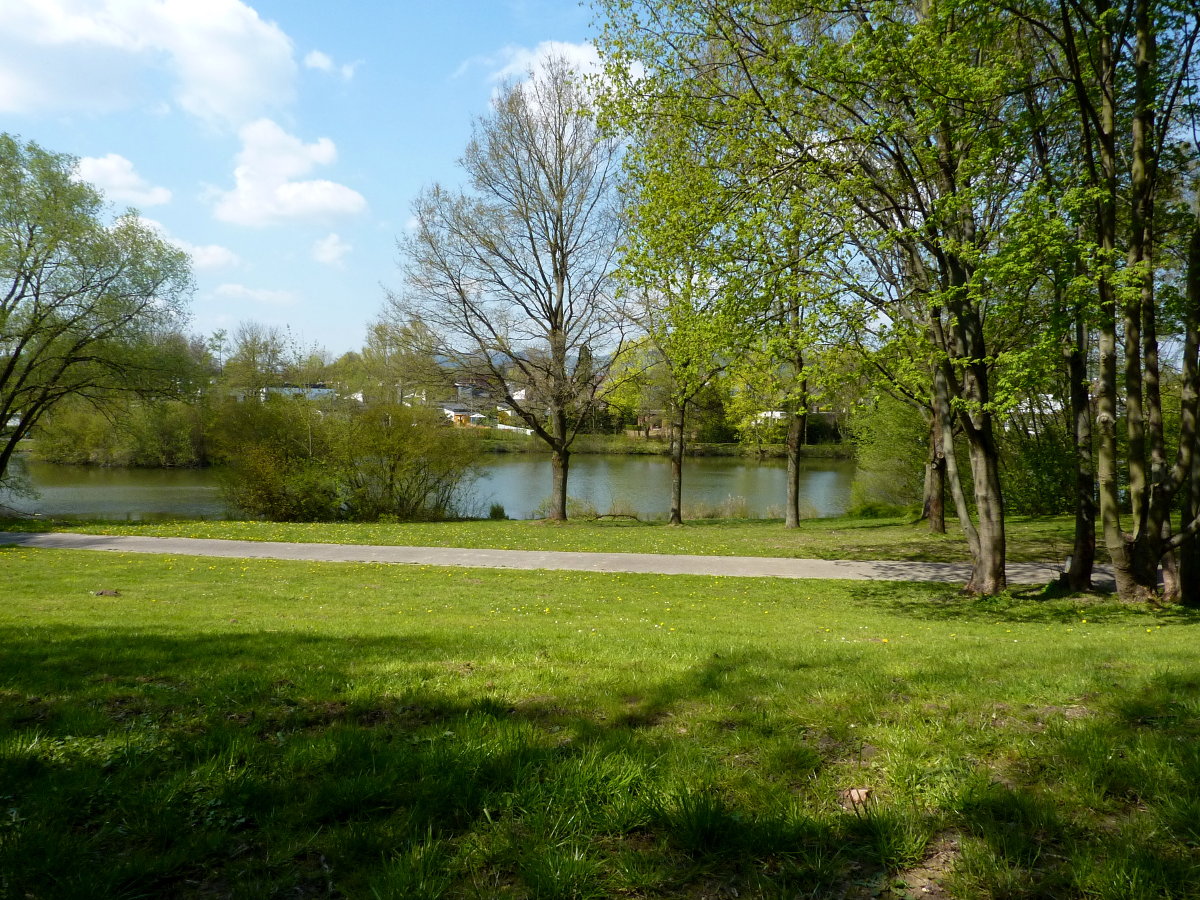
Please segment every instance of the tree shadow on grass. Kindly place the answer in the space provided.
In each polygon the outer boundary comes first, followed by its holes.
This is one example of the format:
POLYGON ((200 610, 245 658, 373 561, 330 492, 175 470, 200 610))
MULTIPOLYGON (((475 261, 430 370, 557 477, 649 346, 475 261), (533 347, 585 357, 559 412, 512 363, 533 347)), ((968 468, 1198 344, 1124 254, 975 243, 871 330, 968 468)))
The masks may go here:
MULTIPOLYGON (((1197 681, 1163 678, 1137 690, 1113 692, 1104 714, 1050 732, 1021 759, 1030 785, 970 782, 946 810, 879 803, 837 812, 795 801, 783 785, 769 798, 741 792, 719 766, 673 769, 670 759, 697 738, 668 726, 689 705, 703 703, 756 742, 780 726, 754 710, 782 679, 818 684, 825 660, 713 654, 670 678, 629 680, 623 711, 611 715, 595 688, 527 703, 480 684, 461 659, 464 644, 422 635, 395 639, 258 633, 179 637, 128 630, 49 627, 0 630, 0 885, 11 896, 407 896, 601 897, 618 895, 869 896, 892 874, 921 862, 935 833, 950 828, 965 836, 960 878, 977 886, 1016 885, 1015 897, 1069 893, 1120 871, 1164 891, 1186 884, 1180 846, 1197 847, 1197 681), (1076 791, 1093 791, 1111 820, 1096 829, 1072 820, 1046 791, 1044 772, 1076 791), (1140 839, 1132 820, 1154 816, 1160 840, 1140 839), (1164 828, 1180 839, 1161 841, 1164 828)), ((896 702, 886 682, 865 682, 862 704, 870 708, 896 702)), ((817 768, 845 747, 814 748, 817 768)), ((963 677, 931 665, 925 681, 963 677)), ((869 659, 837 658, 842 667, 870 667, 869 659)))
POLYGON ((1004 594, 988 597, 974 597, 947 585, 905 585, 902 590, 887 582, 853 582, 847 589, 854 600, 882 612, 926 621, 983 621, 1013 623, 1071 624, 1079 621, 1081 609, 1091 622, 1118 621, 1138 622, 1146 620, 1183 625, 1200 625, 1200 611, 1176 605, 1161 607, 1127 603, 1107 594, 1062 595, 1034 586, 1014 588, 1004 594))

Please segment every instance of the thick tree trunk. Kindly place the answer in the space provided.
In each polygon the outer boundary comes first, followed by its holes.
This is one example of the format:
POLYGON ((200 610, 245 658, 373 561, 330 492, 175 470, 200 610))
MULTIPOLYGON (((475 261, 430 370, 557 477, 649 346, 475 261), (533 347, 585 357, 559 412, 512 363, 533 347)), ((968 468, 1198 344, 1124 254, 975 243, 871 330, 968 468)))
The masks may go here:
POLYGON ((1095 479, 1092 446, 1091 415, 1087 374, 1087 331, 1081 310, 1077 314, 1075 340, 1067 358, 1075 455, 1075 528, 1072 555, 1064 580, 1071 591, 1090 591, 1096 551, 1095 506, 1095 479))
POLYGON ((798 528, 800 521, 800 451, 803 433, 806 429, 806 415, 802 413, 794 413, 790 415, 786 446, 787 460, 785 507, 785 528, 798 528))
POLYGON ((677 405, 674 409, 670 424, 671 497, 669 525, 682 525, 682 477, 685 443, 685 428, 686 402, 677 405))
POLYGON ((1007 587, 1005 566, 1006 558, 1006 541, 1003 503, 999 472, 999 460, 989 417, 985 414, 980 422, 974 423, 967 431, 977 517, 978 551, 974 556, 972 575, 966 589, 970 592, 986 595, 998 594, 1007 587))
POLYGON ((566 411, 560 403, 554 403, 550 410, 552 462, 552 486, 549 519, 556 521, 566 521, 568 516, 567 511, 567 490, 569 467, 569 453, 568 424, 566 411))
MULTIPOLYGON (((1145 599, 1157 589, 1154 581, 1146 583, 1121 527, 1118 479, 1117 414, 1118 410, 1117 369, 1117 296, 1111 273, 1102 267, 1097 285, 1099 306, 1097 417, 1098 444, 1097 467, 1100 516, 1106 548, 1112 561, 1118 592, 1123 599, 1145 599)), ((1117 224, 1116 76, 1115 49, 1109 20, 1102 20, 1098 44, 1097 70, 1101 81, 1098 92, 1100 100, 1099 121, 1095 136, 1100 165, 1096 175, 1101 191, 1096 203, 1096 234, 1102 266, 1115 264, 1117 224)), ((1077 88, 1086 99, 1087 87, 1077 88)))
POLYGON ((569 451, 565 448, 556 448, 552 455, 552 485, 550 502, 549 519, 556 521, 567 521, 567 489, 569 462, 569 451))

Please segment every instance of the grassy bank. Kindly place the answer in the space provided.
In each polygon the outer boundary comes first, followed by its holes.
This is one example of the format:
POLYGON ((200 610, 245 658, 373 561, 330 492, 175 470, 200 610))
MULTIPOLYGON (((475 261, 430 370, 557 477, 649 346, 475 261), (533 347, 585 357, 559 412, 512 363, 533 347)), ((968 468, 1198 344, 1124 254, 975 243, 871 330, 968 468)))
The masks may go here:
POLYGON ((969 601, 950 589, 913 585, 517 572, 108 555, 0 548, 0 811, 0 894, 16 897, 142 896, 203 897, 880 897, 932 897, 1196 897, 1200 807, 1200 666, 1196 663, 1197 619, 1091 599, 969 601))
MULTIPOLYGON (((98 522, 28 519, 0 520, 0 530, 70 530, 88 533, 257 540, 508 549, 662 553, 836 559, 883 559, 945 562, 968 561, 967 543, 954 526, 948 535, 931 534, 925 524, 902 519, 868 519, 844 517, 802 520, 797 529, 785 529, 779 520, 713 520, 692 522, 684 527, 622 519, 561 523, 499 520, 427 523, 278 523, 247 521, 187 521, 163 523, 98 522)), ((1040 518, 1009 516, 1006 520, 1010 561, 1062 561, 1072 548, 1073 520, 1067 517, 1040 518)))

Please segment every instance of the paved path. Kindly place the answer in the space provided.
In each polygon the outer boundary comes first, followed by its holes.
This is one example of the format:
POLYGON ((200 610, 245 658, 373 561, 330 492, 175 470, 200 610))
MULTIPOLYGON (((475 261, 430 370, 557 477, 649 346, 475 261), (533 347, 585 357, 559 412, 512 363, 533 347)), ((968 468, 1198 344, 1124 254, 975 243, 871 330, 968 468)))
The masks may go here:
MULTIPOLYGON (((721 556, 507 550, 310 543, 294 543, 131 536, 106 536, 65 533, 0 533, 0 544, 45 548, 242 558, 262 558, 341 562, 368 562, 473 567, 663 574, 720 575, 738 577, 768 577, 965 583, 969 577, 968 564, 895 561, 861 561, 721 556)), ((1054 564, 1010 563, 1007 568, 1010 584, 1043 584, 1055 579, 1060 571, 1054 564)), ((1097 583, 1112 576, 1103 569, 1097 571, 1097 583)))

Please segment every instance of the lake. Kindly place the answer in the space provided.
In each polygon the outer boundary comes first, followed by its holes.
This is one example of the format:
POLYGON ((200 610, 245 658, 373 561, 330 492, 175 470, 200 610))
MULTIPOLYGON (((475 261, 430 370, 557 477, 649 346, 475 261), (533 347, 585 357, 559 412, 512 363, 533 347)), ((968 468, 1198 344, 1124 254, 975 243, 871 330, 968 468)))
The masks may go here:
MULTIPOLYGON (((24 512, 94 518, 141 520, 176 517, 221 518, 227 515, 215 471, 98 468, 55 465, 21 460, 40 495, 36 498, 0 497, 0 502, 24 512)), ((684 470, 684 517, 730 514, 755 518, 781 518, 787 471, 783 460, 753 461, 734 458, 702 457, 687 459, 684 470)), ((670 507, 670 461, 658 456, 580 455, 572 456, 567 492, 602 513, 630 513, 644 519, 665 518, 670 507)), ((501 504, 510 518, 532 518, 550 493, 551 461, 543 455, 515 454, 486 456, 481 477, 471 486, 464 504, 469 515, 486 515, 492 502, 501 504)), ((833 516, 847 511, 855 464, 848 460, 812 459, 802 461, 802 510, 806 515, 833 516)))

